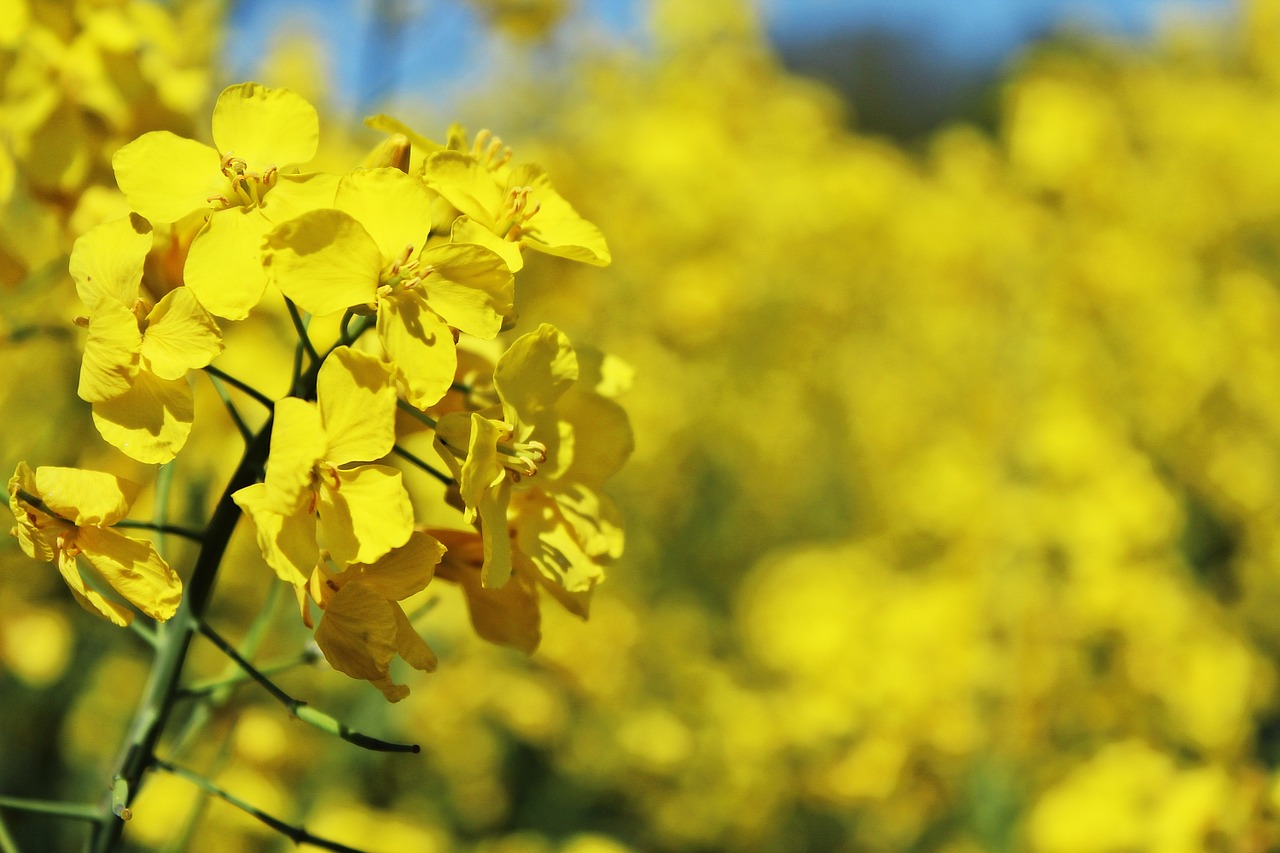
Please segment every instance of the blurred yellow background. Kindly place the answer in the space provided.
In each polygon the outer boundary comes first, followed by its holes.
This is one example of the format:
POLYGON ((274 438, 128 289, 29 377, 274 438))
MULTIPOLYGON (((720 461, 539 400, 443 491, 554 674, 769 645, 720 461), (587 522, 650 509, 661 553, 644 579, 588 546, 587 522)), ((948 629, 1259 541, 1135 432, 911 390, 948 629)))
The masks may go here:
MULTIPOLYGON (((382 756, 320 739, 248 686, 213 715, 189 761, 241 797, 314 832, 376 852, 621 853, 625 851, 1260 852, 1280 848, 1280 712, 1276 692, 1280 615, 1280 1, 1250 0, 1229 20, 1169 27, 1148 44, 1074 38, 1042 44, 1010 65, 994 93, 992 126, 955 123, 908 144, 862 133, 833 92, 784 70, 745 3, 654 1, 649 52, 581 52, 566 86, 539 86, 537 54, 514 51, 503 82, 477 94, 465 119, 487 121, 608 236, 615 262, 602 271, 537 257, 522 274, 517 334, 545 321, 632 366, 632 385, 618 397, 633 419, 637 451, 613 487, 628 522, 628 549, 596 596, 590 622, 548 612, 542 647, 530 659, 473 638, 454 590, 444 588, 422 628, 442 662, 400 706, 319 666, 280 677, 294 691, 356 724, 423 743, 423 756, 382 756)), ((4 80, 0 182, 1 464, 98 464, 146 478, 100 444, 74 391, 79 352, 65 254, 76 235, 120 210, 107 165, 112 150, 146 128, 201 134, 216 81, 216 3, 0 3, 4 80)), ((95 800, 146 675, 145 648, 77 610, 51 568, 28 561, 7 539, 0 548, 0 795, 95 800)), ((143 850, 289 850, 291 843, 178 778, 153 775, 126 836, 143 850)), ((219 587, 219 618, 247 625, 273 580, 244 533, 219 587)), ((180 460, 194 515, 232 465, 233 436, 204 435, 180 460)), ((555 29, 561 3, 480 2, 510 39, 539 39, 555 29)), ((289 42, 263 64, 264 84, 294 86, 317 101, 314 47, 289 42)), ((352 162, 376 137, 321 111, 325 166, 352 162)), ((18 840, 77 849, 76 825, 8 811, 3 817, 18 840)), ((234 332, 266 349, 288 319, 263 315, 234 332)), ((299 647, 285 603, 263 660, 299 647)), ((222 662, 205 647, 196 671, 216 675, 222 662)))

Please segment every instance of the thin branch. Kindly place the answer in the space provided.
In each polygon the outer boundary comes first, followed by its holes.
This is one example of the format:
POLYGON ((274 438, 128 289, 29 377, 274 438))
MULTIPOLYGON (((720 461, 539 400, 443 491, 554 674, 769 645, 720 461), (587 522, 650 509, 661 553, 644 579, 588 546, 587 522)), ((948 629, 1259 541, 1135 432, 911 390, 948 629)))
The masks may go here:
POLYGON ((401 744, 384 741, 352 730, 332 717, 311 707, 286 693, 239 654, 235 648, 202 620, 198 621, 198 630, 278 701, 286 707, 293 716, 313 726, 364 748, 375 751, 419 753, 421 748, 418 744, 401 744))
MULTIPOLYGON (((235 673, 227 676, 203 680, 179 689, 178 697, 197 698, 204 697, 225 689, 236 686, 252 679, 250 675, 242 670, 237 669, 235 673)), ((258 671, 265 676, 270 676, 285 672, 300 666, 305 666, 315 663, 320 657, 319 652, 308 649, 301 654, 288 659, 257 666, 258 671)))
POLYGON ((435 429, 437 425, 437 421, 422 411, 413 406, 405 400, 397 399, 397 405, 400 409, 418 420, 430 428, 435 429))
POLYGON ((252 431, 243 418, 234 404, 221 379, 210 373, 209 378, 229 414, 240 433, 246 443, 252 439, 252 431))
MULTIPOLYGON (((299 342, 304 349, 312 363, 321 362, 321 357, 310 340, 307 328, 309 322, 304 320, 293 301, 286 297, 285 302, 295 329, 299 337, 299 342)), ((298 377, 302 373, 301 369, 300 358, 295 360, 294 376, 298 377)))
POLYGON ((3 339, 3 343, 16 345, 21 344, 34 337, 45 336, 56 338, 70 338, 72 334, 72 328, 67 326, 48 324, 32 324, 11 329, 3 339))
POLYGON ((405 459, 413 465, 427 473, 442 483, 447 486, 452 486, 455 482, 453 478, 435 468, 414 454, 397 445, 392 448, 393 453, 405 459))
POLYGON ((176 535, 199 544, 203 542, 204 536, 203 532, 182 526, 163 523, 124 519, 115 523, 114 527, 147 530, 176 535))
POLYGON ((69 819, 96 822, 100 820, 102 815, 101 811, 96 807, 83 804, 0 796, 0 808, 12 809, 32 813, 46 814, 69 819))
POLYGON ((1 814, 0 817, 0 853, 21 853, 6 824, 1 814))
POLYGON ((215 367, 209 365, 202 368, 205 372, 221 380, 245 393, 267 408, 273 408, 276 403, 273 399, 255 388, 215 367))
POLYGON ((255 818, 293 841, 295 845, 307 844, 340 853, 364 853, 364 851, 313 835, 303 827, 290 824, 262 811, 218 786, 203 776, 159 758, 155 758, 152 763, 155 767, 185 780, 212 795, 220 798, 255 818))

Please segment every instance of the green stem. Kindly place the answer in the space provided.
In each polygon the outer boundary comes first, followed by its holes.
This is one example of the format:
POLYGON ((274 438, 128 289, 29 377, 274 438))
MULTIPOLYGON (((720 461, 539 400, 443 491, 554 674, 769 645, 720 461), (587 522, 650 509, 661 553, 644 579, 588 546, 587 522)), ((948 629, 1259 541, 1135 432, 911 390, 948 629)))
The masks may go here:
MULTIPOLYGON (((198 698, 219 692, 251 680, 252 676, 237 667, 235 673, 221 677, 197 681, 179 691, 180 697, 198 698)), ((258 671, 267 677, 285 672, 300 666, 310 665, 319 659, 318 653, 311 651, 304 651, 303 653, 292 658, 258 666, 258 671)))
POLYGON ((364 748, 374 751, 419 753, 421 747, 417 744, 400 744, 381 740, 352 730, 332 717, 309 706, 303 701, 290 696, 240 655, 235 648, 202 620, 199 625, 199 631, 265 689, 295 717, 313 726, 364 748))
POLYGON ((153 763, 158 768, 187 781, 208 793, 221 799, 240 809, 293 841, 295 845, 306 844, 341 853, 363 853, 363 851, 313 835, 301 826, 294 826, 262 811, 218 786, 203 776, 160 759, 156 758, 153 763))
MULTIPOLYGON (((322 360, 310 339, 307 330, 309 320, 304 320, 293 301, 286 297, 285 302, 297 334, 299 338, 299 343, 303 348, 313 364, 322 360)), ((295 377, 302 376, 300 356, 295 359, 295 377)))
MULTIPOLYGON (((201 544, 204 540, 204 533, 183 526, 164 523, 160 521, 142 521, 125 519, 115 523, 115 528, 124 528, 149 530, 164 534, 172 534, 201 544)), ((157 550, 162 552, 161 543, 157 542, 157 550)))
POLYGON ((9 830, 7 825, 3 818, 0 814, 0 853, 21 853, 9 830))
POLYGON ((29 339, 43 335, 58 338, 70 338, 72 334, 71 328, 62 325, 42 324, 22 326, 13 329, 5 336, 4 343, 13 344, 21 344, 29 339))
POLYGON ((211 376, 215 377, 245 393, 264 406, 270 409, 274 407, 276 401, 255 388, 215 367, 208 365, 202 369, 211 376))
POLYGON ((417 456, 397 445, 392 447, 392 452, 405 459, 413 465, 432 476, 445 485, 450 487, 455 482, 453 478, 435 468, 417 456))
POLYGON ((398 407, 430 428, 434 430, 437 426, 437 421, 433 418, 404 400, 398 398, 397 403, 398 407))
POLYGON ((355 325, 354 331, 348 329, 351 316, 356 316, 349 310, 343 319, 339 340, 329 352, 340 346, 349 346, 376 325, 376 315, 362 315, 355 325))
POLYGON ((246 443, 252 439, 252 432, 234 404, 221 379, 210 373, 209 378, 230 416, 246 443))
POLYGON ((40 800, 0 796, 0 808, 12 809, 32 813, 46 814, 69 819, 96 822, 102 819, 102 811, 95 807, 81 804, 56 801, 40 800))

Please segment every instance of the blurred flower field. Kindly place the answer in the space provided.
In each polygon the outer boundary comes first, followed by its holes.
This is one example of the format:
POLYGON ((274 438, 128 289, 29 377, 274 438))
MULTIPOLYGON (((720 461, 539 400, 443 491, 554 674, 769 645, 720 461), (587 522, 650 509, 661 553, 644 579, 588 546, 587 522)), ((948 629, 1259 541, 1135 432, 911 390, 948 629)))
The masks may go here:
MULTIPOLYGON (((651 51, 576 54, 568 85, 542 85, 513 59, 513 84, 478 94, 472 113, 547 173, 609 240, 614 263, 602 270, 543 255, 526 259, 513 337, 552 321, 575 342, 584 371, 631 416, 636 452, 609 487, 627 523, 626 551, 594 594, 589 620, 544 607, 540 647, 530 656, 476 638, 457 588, 432 583, 420 629, 440 659, 434 674, 395 670, 412 692, 397 705, 319 662, 281 672, 278 682, 356 727, 423 744, 421 756, 365 752, 301 726, 251 684, 227 691, 169 745, 221 787, 287 821, 361 850, 453 853, 1155 851, 1270 851, 1280 846, 1280 1, 1248 0, 1228 23, 1171 26, 1149 45, 1078 39, 1043 44, 1012 64, 1000 86, 997 127, 948 126, 914 147, 849 130, 845 106, 818 84, 785 73, 745 3, 653 1, 651 51)), ((0 1, 0 359, 0 470, 26 459, 99 468, 144 481, 155 471, 104 446, 75 390, 83 340, 67 256, 77 236, 129 212, 109 167, 115 150, 148 129, 202 138, 218 90, 218 3, 0 1)), ((86 616, 52 567, 33 562, 7 537, 0 546, 0 796, 93 801, 101 797, 148 669, 146 649, 126 632, 86 616)), ((291 841, 177 776, 154 773, 138 797, 124 838, 139 851, 286 851, 291 841)), ((263 609, 274 614, 256 660, 289 660, 308 639, 286 595, 276 595, 247 521, 233 538, 214 613, 229 634, 243 635, 263 609)), ((213 395, 199 393, 193 434, 172 486, 184 522, 204 517, 234 465, 238 438, 213 395)), ((294 357, 290 320, 281 307, 226 326, 225 371, 249 376, 294 357)), ((79 849, 86 834, 74 821, 0 809, 20 850, 79 849)), ((562 4, 481 3, 496 28, 525 40, 555 26, 562 4)), ((359 161, 381 138, 365 127, 322 119, 320 163, 359 161)), ((281 55, 265 64, 263 84, 306 87, 306 59, 281 55)), ((414 504, 425 514, 444 490, 402 465, 414 504)), ((218 678, 227 666, 210 646, 194 648, 191 678, 218 678)))

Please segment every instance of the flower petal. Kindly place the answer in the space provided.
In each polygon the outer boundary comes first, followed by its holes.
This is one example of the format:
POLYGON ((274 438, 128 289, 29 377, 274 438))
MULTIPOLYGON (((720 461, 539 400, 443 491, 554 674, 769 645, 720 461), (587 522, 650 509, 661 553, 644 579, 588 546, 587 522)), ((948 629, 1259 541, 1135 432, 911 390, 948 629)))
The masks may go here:
POLYGON ((34 491, 52 511, 79 526, 105 526, 113 524, 126 516, 140 489, 139 485, 104 472, 56 466, 39 466, 34 473, 34 491))
POLYGON ((597 488, 619 470, 634 450, 634 436, 625 410, 614 401, 588 390, 582 390, 578 383, 560 398, 557 407, 557 416, 571 425, 574 434, 572 459, 567 470, 560 475, 561 479, 584 483, 597 488))
POLYGON ((377 358, 345 347, 339 347, 321 367, 317 380, 318 405, 327 443, 323 458, 335 465, 376 460, 390 453, 395 443, 395 417, 397 396, 390 367, 377 358))
POLYGON ((422 284, 427 304, 450 325, 482 339, 493 339, 501 329, 505 318, 514 315, 514 277, 502 257, 482 245, 451 243, 434 247, 423 254, 422 260, 434 269, 422 284))
POLYGON ((401 658, 413 668, 426 672, 436 671, 438 659, 430 647, 414 629, 406 614, 400 606, 393 604, 393 615, 396 625, 396 648, 401 658))
POLYGON ((534 494, 522 506, 517 528, 519 549, 531 559, 542 577, 552 585, 570 593, 589 593, 604 577, 604 569, 584 549, 554 500, 544 495, 534 494))
POLYGON ((245 160, 251 171, 261 172, 272 166, 279 168, 307 162, 314 157, 318 145, 319 123, 316 109, 301 96, 287 89, 266 87, 250 82, 231 86, 221 92, 215 104, 212 121, 213 140, 219 152, 245 160))
POLYGON ((264 194, 257 208, 272 225, 278 225, 311 210, 332 208, 340 178, 326 173, 309 173, 294 175, 280 175, 276 185, 264 194))
POLYGON ((179 287, 166 294, 149 314, 147 327, 141 342, 141 353, 150 371, 163 379, 179 379, 189 371, 207 366, 223 349, 221 334, 214 319, 200 304, 193 292, 188 287, 179 287))
POLYGON ((371 565, 363 567, 359 582, 369 587, 388 600, 400 601, 426 588, 434 574, 434 568, 441 560, 446 548, 438 540, 423 531, 414 531, 405 546, 395 548, 371 565))
POLYGON ((99 225, 79 237, 75 242, 69 260, 69 270, 75 282, 77 292, 82 302, 93 312, 105 298, 129 308, 138 297, 145 259, 152 245, 152 228, 146 221, 135 213, 127 217, 99 225))
POLYGON ((342 178, 333 204, 359 221, 377 244, 385 263, 404 257, 407 248, 416 253, 426 241, 431 223, 432 196, 420 178, 408 175, 394 168, 385 167, 373 169, 359 169, 342 178))
POLYGON ((602 233, 595 225, 580 216, 572 206, 557 193, 541 167, 533 164, 525 164, 513 169, 507 186, 532 188, 528 203, 539 205, 538 212, 527 219, 521 226, 521 241, 531 248, 550 254, 598 266, 607 266, 611 261, 611 254, 602 233))
POLYGON ((58 561, 59 570, 77 602, 87 611, 107 619, 118 626, 123 627, 128 626, 133 621, 133 613, 126 607, 110 600, 101 594, 87 586, 74 557, 70 557, 60 553, 58 561))
POLYGON ((142 370, 128 392, 110 400, 93 403, 92 415, 95 426, 105 440, 135 460, 146 463, 164 463, 174 458, 186 442, 194 419, 193 394, 187 379, 164 380, 142 370))
POLYGON ((494 382, 507 413, 514 412, 518 421, 526 424, 535 422, 541 414, 549 410, 578 377, 578 368, 576 356, 566 336, 550 324, 542 324, 536 331, 522 336, 515 341, 499 360, 495 369, 494 382))
POLYGON ((118 593, 140 610, 159 622, 173 617, 181 598, 182 584, 178 576, 159 555, 150 542, 125 536, 114 530, 92 527, 80 528, 77 541, 85 558, 118 593))
POLYGON ((256 530, 257 543, 264 559, 280 579, 298 588, 306 585, 308 577, 319 560, 319 550, 316 540, 316 517, 313 513, 301 512, 286 516, 268 509, 266 484, 258 483, 233 493, 233 499, 250 518, 256 530))
POLYGON ((413 530, 413 508, 403 485, 400 472, 387 466, 370 465, 336 472, 338 483, 336 488, 326 482, 320 490, 319 509, 320 525, 326 545, 336 563, 341 566, 357 563, 369 564, 408 541, 413 530))
POLYGON ((375 301, 382 265, 382 256, 374 240, 356 220, 342 211, 329 209, 310 211, 279 225, 266 236, 263 251, 263 263, 272 282, 288 297, 304 310, 317 315, 328 315, 354 306, 371 304, 375 301))
POLYGON ((518 649, 531 655, 540 643, 540 612, 537 587, 519 571, 501 588, 487 589, 482 585, 480 569, 483 561, 483 546, 477 534, 466 531, 438 531, 449 549, 437 570, 439 577, 459 585, 462 589, 474 630, 481 637, 490 642, 518 649))
POLYGON ((378 300, 377 332, 385 350, 394 363, 403 386, 404 396, 414 406, 425 409, 439 401, 449 389, 456 371, 457 357, 453 335, 446 323, 433 311, 428 308, 424 299, 414 291, 394 293, 378 300))
POLYGON ((152 222, 163 223, 175 222, 194 210, 210 207, 208 199, 214 196, 231 197, 230 181, 222 174, 218 152, 207 145, 164 131, 153 131, 144 134, 119 149, 111 159, 118 186, 132 209, 152 222))
POLYGON ((315 634, 315 640, 333 669, 355 678, 371 680, 389 678, 389 664, 397 652, 397 625, 394 614, 399 607, 358 583, 346 583, 330 600, 315 634))
POLYGON ((286 397, 276 402, 274 420, 264 481, 268 495, 266 507, 272 511, 286 515, 296 513, 310 500, 313 471, 324 457, 325 435, 319 411, 315 404, 293 397, 286 397))
POLYGON ((511 272, 519 272, 523 267, 523 257, 519 243, 494 234, 492 230, 464 215, 456 218, 451 227, 451 242, 461 244, 475 244, 484 246, 503 258, 511 272))
POLYGON ((424 160, 423 179, 428 187, 437 192, 454 207, 491 232, 497 227, 496 218, 505 203, 503 186, 498 183, 490 172, 469 155, 455 151, 440 151, 430 155, 424 160))
POLYGON ((271 227, 270 223, 257 208, 233 207, 212 213, 191 244, 184 270, 184 279, 205 309, 217 316, 233 320, 244 319, 260 300, 265 289, 267 280, 262 261, 261 250, 264 236, 271 227))
POLYGON ((89 328, 80 370, 77 392, 81 399, 93 403, 114 398, 128 392, 139 372, 142 337, 136 316, 126 306, 109 299, 99 300, 89 319, 89 328))

